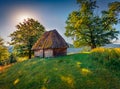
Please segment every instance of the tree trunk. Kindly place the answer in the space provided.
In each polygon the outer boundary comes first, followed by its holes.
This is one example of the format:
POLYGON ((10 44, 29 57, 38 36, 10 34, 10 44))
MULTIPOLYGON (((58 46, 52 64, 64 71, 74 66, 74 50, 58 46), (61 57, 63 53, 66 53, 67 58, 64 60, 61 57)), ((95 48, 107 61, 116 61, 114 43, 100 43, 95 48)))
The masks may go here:
POLYGON ((97 48, 96 47, 96 45, 91 45, 91 49, 97 48))
POLYGON ((90 33, 91 37, 90 35, 91 42, 91 46, 90 44, 91 48, 92 49, 96 48, 95 41, 94 42, 95 37, 93 36, 93 32, 91 30, 90 33))
POLYGON ((32 53, 30 48, 29 51, 29 59, 31 59, 31 53, 32 53))
POLYGON ((33 40, 32 37, 29 39, 29 44, 28 42, 29 46, 28 44, 29 55, 29 59, 31 59, 32 55, 32 49, 31 51, 32 45, 33 40))
POLYGON ((44 47, 43 50, 43 59, 45 56, 44 51, 44 47))

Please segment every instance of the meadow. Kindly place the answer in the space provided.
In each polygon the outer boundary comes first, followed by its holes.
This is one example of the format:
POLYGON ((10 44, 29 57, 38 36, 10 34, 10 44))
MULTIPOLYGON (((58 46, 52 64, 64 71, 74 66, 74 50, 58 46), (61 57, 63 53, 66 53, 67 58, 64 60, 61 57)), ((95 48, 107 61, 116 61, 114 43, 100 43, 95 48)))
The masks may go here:
MULTIPOLYGON (((4 70, 4 72, 1 72, 0 75, 0 89, 120 89, 120 73, 119 69, 111 69, 108 65, 104 64, 98 60, 95 59, 97 58, 92 56, 94 55, 98 55, 94 53, 98 51, 94 50, 96 51, 89 53, 83 53, 73 54, 65 56, 53 58, 35 58, 21 62, 18 62, 14 64, 10 67, 4 70)), ((101 56, 102 58, 104 57, 99 55, 99 59, 101 56)))

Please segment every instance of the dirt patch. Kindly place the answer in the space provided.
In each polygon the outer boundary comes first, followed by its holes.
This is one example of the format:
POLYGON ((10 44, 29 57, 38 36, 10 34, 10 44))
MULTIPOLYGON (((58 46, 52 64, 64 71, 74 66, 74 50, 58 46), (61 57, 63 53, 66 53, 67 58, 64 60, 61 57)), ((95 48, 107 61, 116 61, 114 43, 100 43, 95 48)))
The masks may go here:
POLYGON ((0 73, 1 73, 6 69, 13 65, 14 64, 10 64, 5 66, 0 66, 0 73))

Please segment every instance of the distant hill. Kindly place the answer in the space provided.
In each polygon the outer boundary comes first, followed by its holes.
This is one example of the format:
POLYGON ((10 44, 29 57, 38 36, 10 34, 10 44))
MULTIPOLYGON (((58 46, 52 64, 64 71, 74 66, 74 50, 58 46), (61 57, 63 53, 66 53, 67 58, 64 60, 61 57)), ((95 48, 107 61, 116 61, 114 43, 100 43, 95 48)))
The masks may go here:
POLYGON ((104 46, 102 47, 109 48, 120 48, 120 44, 107 44, 104 46))
POLYGON ((120 44, 120 40, 116 40, 112 42, 114 43, 112 44, 120 44))

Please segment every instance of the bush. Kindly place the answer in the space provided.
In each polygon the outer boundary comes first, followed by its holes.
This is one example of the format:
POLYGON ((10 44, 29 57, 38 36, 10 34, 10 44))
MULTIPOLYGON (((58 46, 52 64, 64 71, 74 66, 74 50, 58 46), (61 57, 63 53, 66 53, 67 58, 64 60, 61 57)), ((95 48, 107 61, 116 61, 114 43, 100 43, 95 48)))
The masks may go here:
POLYGON ((0 65, 6 65, 17 62, 16 57, 12 54, 7 58, 9 59, 5 59, 0 61, 0 65))
POLYGON ((3 46, 0 45, 0 65, 8 64, 9 55, 10 55, 9 51, 8 51, 7 47, 3 46))
POLYGON ((82 47, 81 53, 82 52, 90 52, 91 48, 87 46, 86 46, 82 47))
POLYGON ((120 70, 120 58, 118 59, 112 59, 107 62, 106 65, 109 69, 116 70, 120 70))
POLYGON ((16 57, 12 54, 11 54, 9 59, 10 63, 14 63, 17 62, 16 57))
POLYGON ((6 65, 10 64, 9 59, 5 59, 7 60, 2 60, 1 63, 1 65, 6 65))
POLYGON ((93 49, 91 52, 91 58, 101 63, 102 64, 103 64, 109 68, 112 69, 116 70, 120 70, 120 48, 95 48, 97 49, 93 49))

